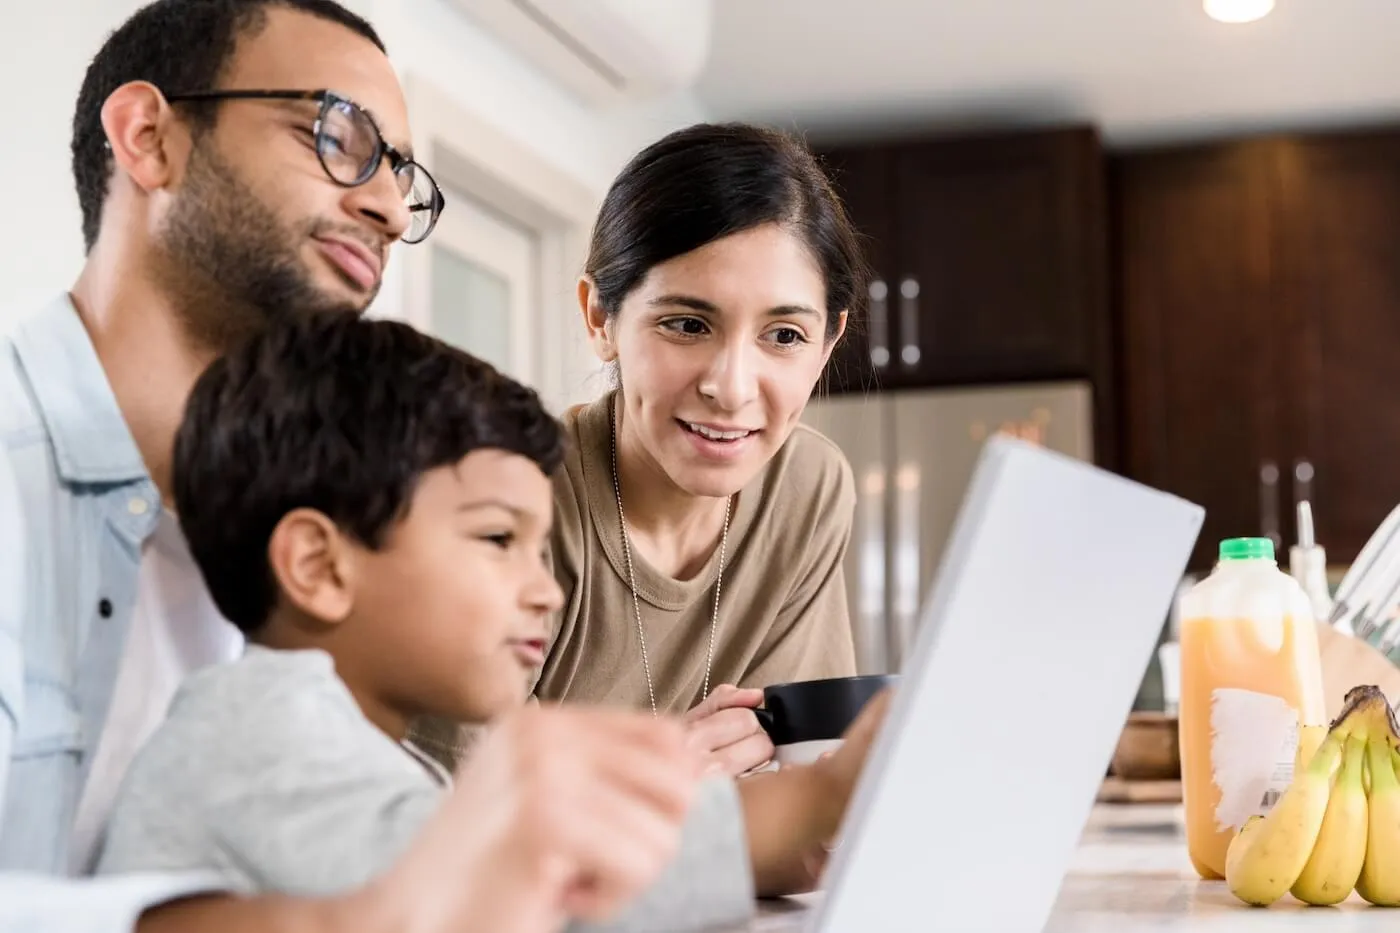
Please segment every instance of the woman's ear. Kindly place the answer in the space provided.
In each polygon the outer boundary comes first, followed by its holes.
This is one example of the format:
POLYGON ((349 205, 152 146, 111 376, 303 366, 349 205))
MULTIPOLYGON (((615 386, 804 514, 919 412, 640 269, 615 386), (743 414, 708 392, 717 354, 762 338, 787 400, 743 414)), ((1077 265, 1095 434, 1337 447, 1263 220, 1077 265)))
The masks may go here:
POLYGON ((824 341, 824 349, 822 365, 825 366, 835 348, 843 337, 848 321, 848 311, 842 310, 839 315, 837 328, 832 336, 824 341))
POLYGON ((268 561, 284 601, 315 621, 333 626, 348 617, 354 605, 355 556, 351 544, 332 521, 323 512, 301 507, 288 513, 275 527, 268 546, 268 561))
POLYGON ((596 284, 589 275, 580 276, 578 284, 578 298, 581 311, 591 344, 597 356, 605 363, 615 362, 618 354, 608 326, 608 316, 602 304, 596 284))

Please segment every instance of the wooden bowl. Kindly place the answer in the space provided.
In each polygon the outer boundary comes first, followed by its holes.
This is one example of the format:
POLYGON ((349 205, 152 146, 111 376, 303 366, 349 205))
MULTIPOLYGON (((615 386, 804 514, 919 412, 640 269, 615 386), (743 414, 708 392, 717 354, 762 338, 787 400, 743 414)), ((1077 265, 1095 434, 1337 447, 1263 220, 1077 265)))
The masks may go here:
POLYGON ((1135 711, 1130 714, 1121 734, 1111 762, 1112 774, 1125 780, 1177 780, 1181 775, 1177 716, 1155 711, 1135 711))

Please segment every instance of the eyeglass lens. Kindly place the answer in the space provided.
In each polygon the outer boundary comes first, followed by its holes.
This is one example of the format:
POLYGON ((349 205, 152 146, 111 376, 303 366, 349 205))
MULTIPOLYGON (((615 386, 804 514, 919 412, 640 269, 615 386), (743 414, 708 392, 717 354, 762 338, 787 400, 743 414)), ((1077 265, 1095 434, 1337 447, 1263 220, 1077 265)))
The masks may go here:
MULTIPOLYGON (((337 182, 349 186, 363 184, 376 172, 383 157, 380 134, 373 121, 364 110, 350 101, 332 98, 323 109, 317 141, 317 152, 327 173, 337 182)), ((404 241, 411 243, 421 240, 428 232, 434 221, 435 186, 427 172, 414 162, 401 162, 393 172, 411 216, 410 226, 403 236, 404 241)))

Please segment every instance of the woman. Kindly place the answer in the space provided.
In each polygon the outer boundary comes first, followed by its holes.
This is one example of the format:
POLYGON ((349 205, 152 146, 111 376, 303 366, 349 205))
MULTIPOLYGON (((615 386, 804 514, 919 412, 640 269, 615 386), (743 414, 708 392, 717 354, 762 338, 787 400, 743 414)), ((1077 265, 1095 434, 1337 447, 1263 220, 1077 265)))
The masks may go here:
POLYGON ((714 751, 725 769, 737 775, 767 761, 773 750, 751 711, 766 684, 855 674, 855 661, 842 568, 852 523, 854 488, 849 466, 836 445, 798 421, 866 286, 865 269, 856 235, 821 169, 803 145, 782 134, 746 125, 697 125, 669 135, 637 155, 615 180, 601 207, 578 295, 588 337, 598 356, 614 370, 616 388, 565 415, 570 451, 557 477, 552 559, 567 599, 535 691, 540 700, 613 703, 687 714, 697 742, 714 751))

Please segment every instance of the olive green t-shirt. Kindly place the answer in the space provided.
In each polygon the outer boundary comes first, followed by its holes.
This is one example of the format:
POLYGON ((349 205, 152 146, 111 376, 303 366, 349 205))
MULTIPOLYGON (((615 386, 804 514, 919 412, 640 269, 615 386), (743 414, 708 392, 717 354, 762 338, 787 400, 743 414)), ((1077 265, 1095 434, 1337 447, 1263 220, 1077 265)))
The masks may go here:
MULTIPOLYGON (((850 466, 835 444, 806 425, 799 425, 769 464, 737 495, 731 520, 719 602, 710 688, 723 682, 752 687, 797 680, 854 675, 856 663, 842 566, 852 529, 855 492, 850 466)), ((612 477, 610 406, 616 402, 611 391, 592 403, 572 409, 563 419, 568 440, 564 467, 555 474, 555 522, 550 546, 554 572, 565 593, 565 605, 553 627, 552 642, 534 694, 541 700, 614 704, 646 709, 650 704, 612 477)), ((678 580, 659 572, 633 551, 632 558, 643 630, 659 709, 680 712, 695 706, 702 697, 720 550, 717 546, 708 563, 689 580, 678 580)))

